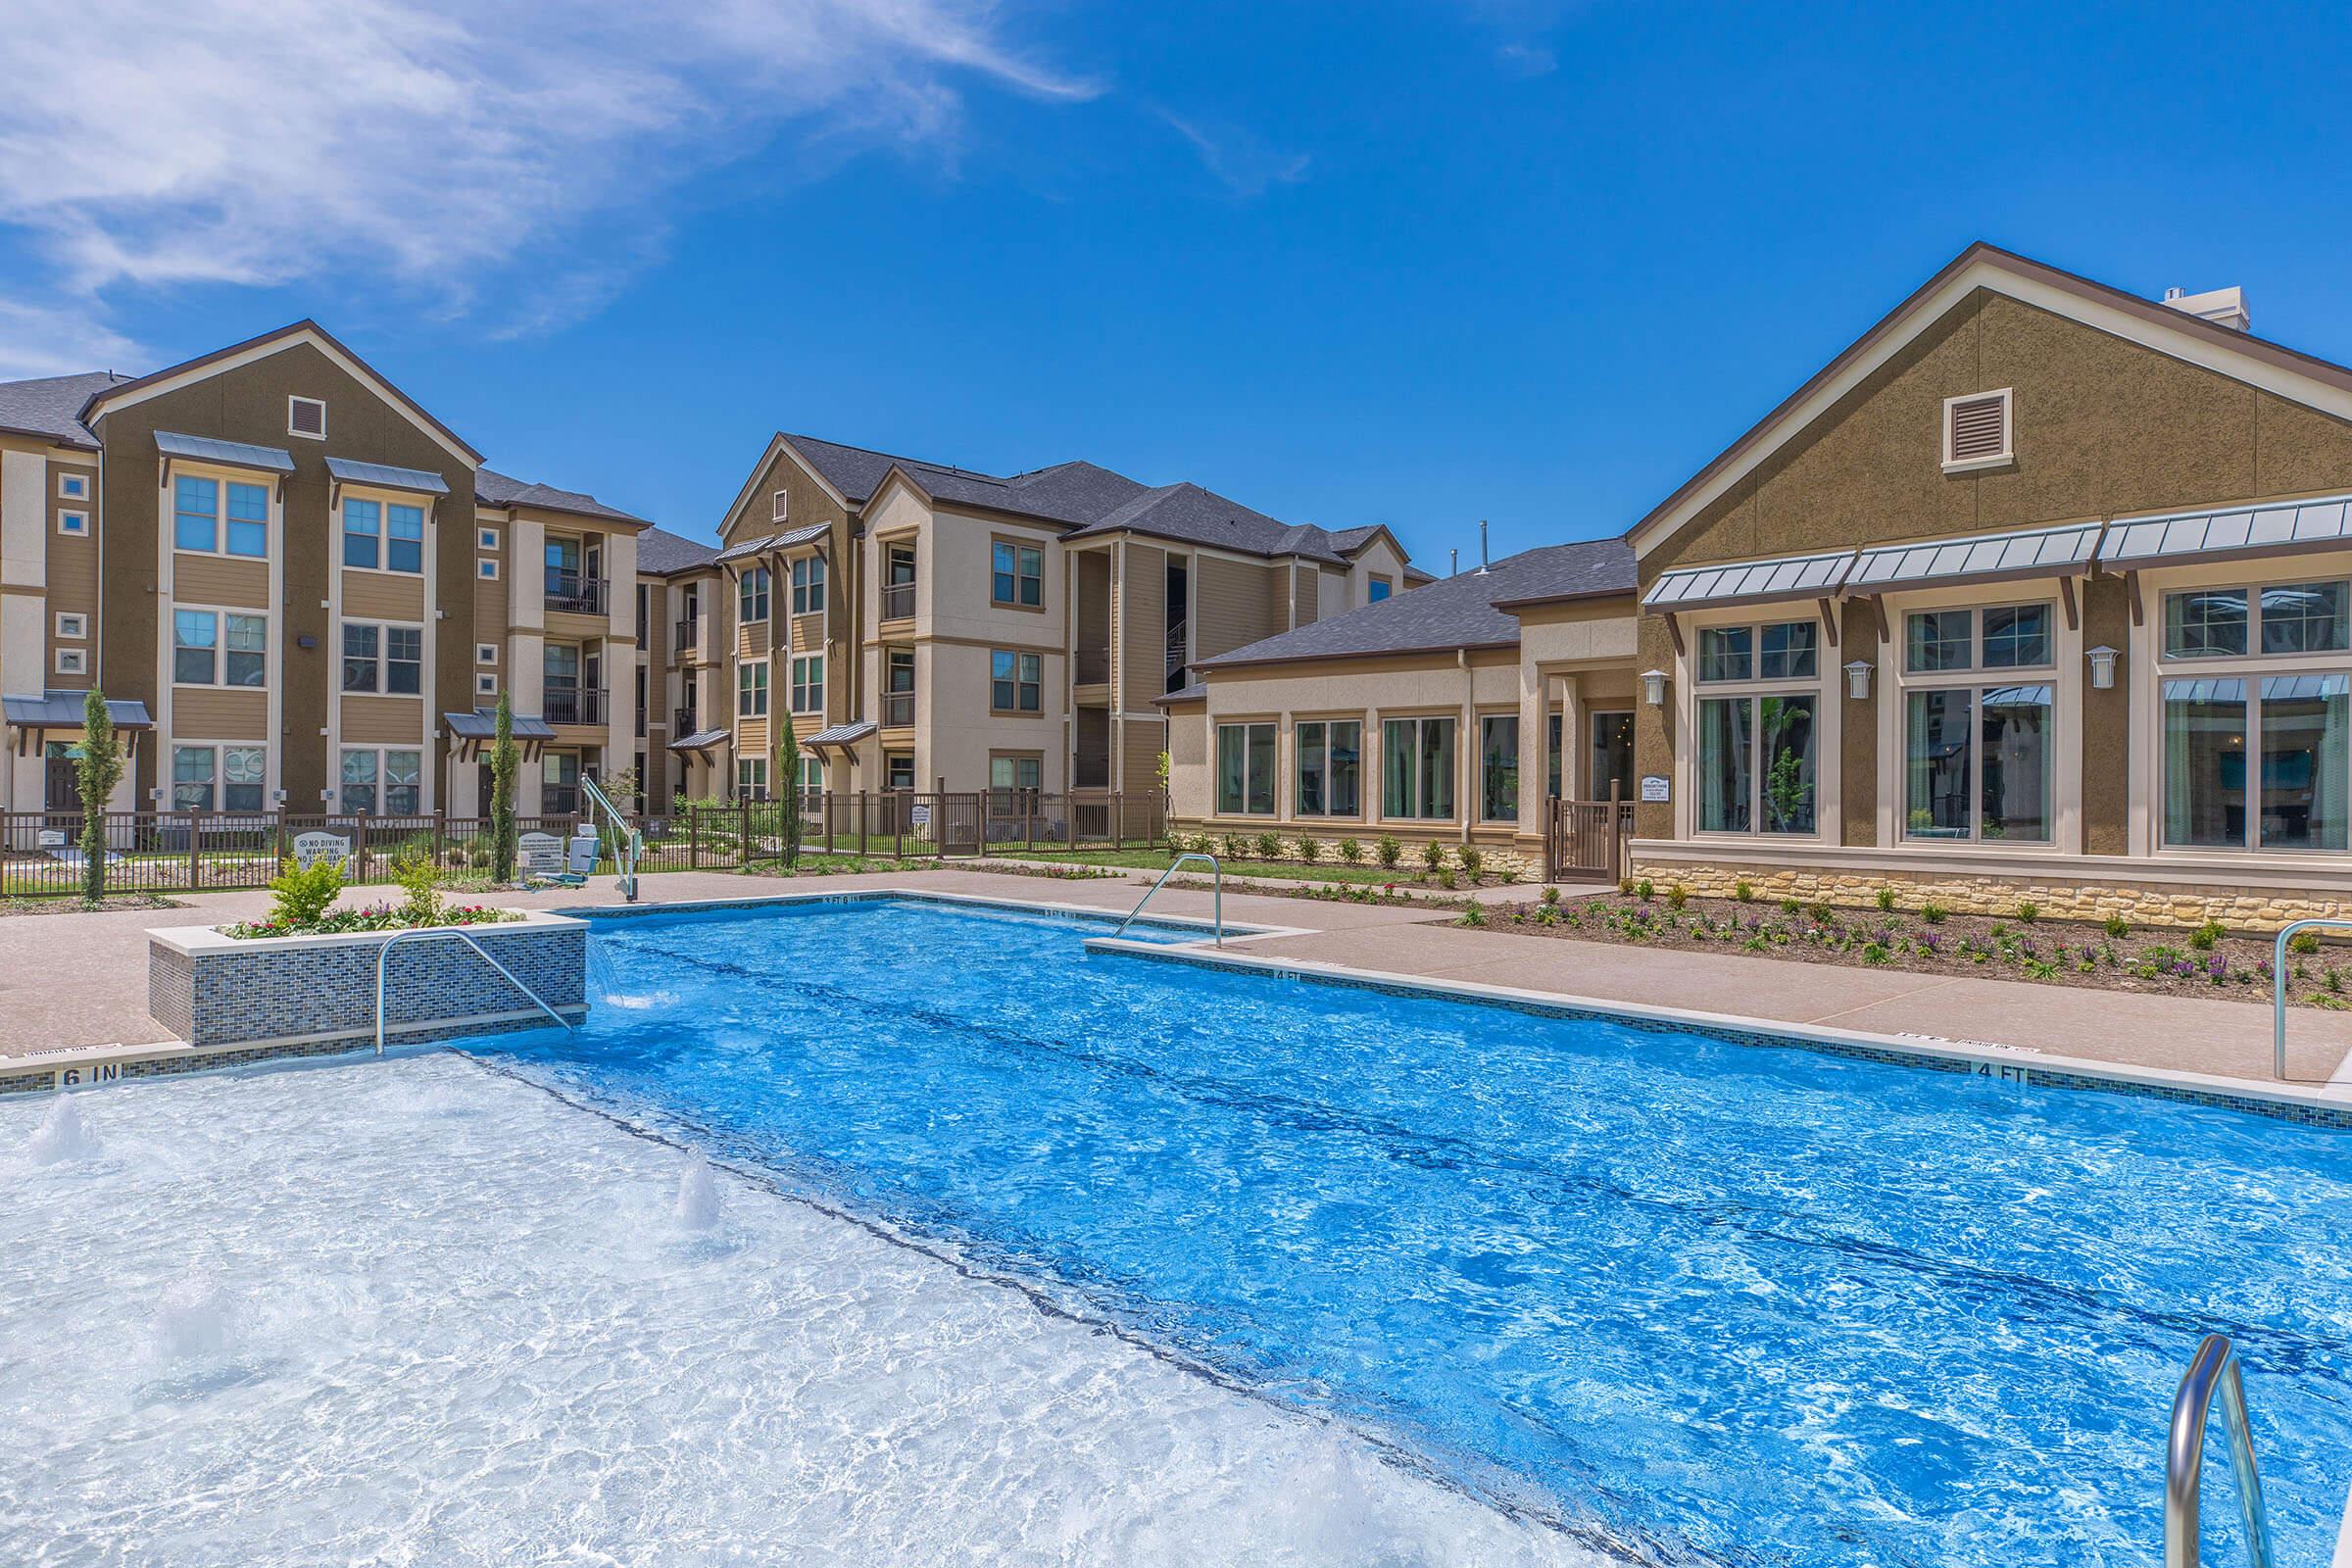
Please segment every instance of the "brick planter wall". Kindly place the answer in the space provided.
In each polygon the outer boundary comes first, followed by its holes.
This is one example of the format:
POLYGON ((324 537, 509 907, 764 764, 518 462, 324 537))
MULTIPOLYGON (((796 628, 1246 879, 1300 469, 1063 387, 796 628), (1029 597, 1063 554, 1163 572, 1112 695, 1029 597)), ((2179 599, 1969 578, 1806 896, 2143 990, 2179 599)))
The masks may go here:
MULTIPOLYGON (((300 1044, 316 1049, 374 1041, 377 956, 395 932, 233 941, 209 927, 150 930, 150 1012, 179 1038, 199 1048, 300 1044)), ((533 1003, 459 940, 406 941, 390 955, 386 969, 386 1039, 411 1042, 546 1023, 533 1003)), ((522 920, 464 929, 545 1001, 575 1019, 585 1010, 587 925, 581 920, 533 912, 522 920)))

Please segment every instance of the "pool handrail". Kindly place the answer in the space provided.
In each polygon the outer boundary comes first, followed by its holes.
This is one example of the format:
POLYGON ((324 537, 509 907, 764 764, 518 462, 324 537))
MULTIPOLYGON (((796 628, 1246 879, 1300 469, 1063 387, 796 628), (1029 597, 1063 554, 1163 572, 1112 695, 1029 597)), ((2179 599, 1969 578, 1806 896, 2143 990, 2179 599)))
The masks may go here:
POLYGON ((642 853, 642 837, 594 778, 582 773, 579 782, 584 796, 590 804, 590 815, 593 822, 600 808, 604 816, 609 820, 615 835, 614 857, 619 889, 625 903, 635 904, 638 896, 637 865, 642 853))
POLYGON ((385 1010, 386 965, 390 951, 404 941, 439 938, 454 938, 463 942, 536 1006, 567 1031, 576 1031, 576 1026, 526 985, 469 935, 456 928, 440 927, 399 931, 379 948, 375 989, 375 1046, 379 1058, 385 1053, 385 1010))
POLYGON ((1222 946, 1221 880, 1221 865, 1215 856, 1202 852, 1186 852, 1177 856, 1113 932, 1113 938, 1121 936, 1140 915, 1151 899, 1185 862, 1193 860, 1204 860, 1211 866, 1214 892, 1213 911, 1214 921, 1213 945, 1222 946))
POLYGON ((2166 1473, 2164 1568, 2199 1568, 2200 1489, 2207 1416, 2216 1392, 2220 1394, 2233 1478, 2245 1525, 2251 1568, 2273 1568, 2265 1507, 2238 1360, 2230 1341, 2219 1333, 2203 1339, 2177 1391, 2169 1435, 2166 1473))
POLYGON ((2286 984, 2289 940, 2293 935, 2307 929, 2324 927, 2352 931, 2352 917, 2311 917, 2290 921, 2276 934, 2273 965, 2274 997, 2274 1077, 2282 1081, 2285 1077, 2286 984))

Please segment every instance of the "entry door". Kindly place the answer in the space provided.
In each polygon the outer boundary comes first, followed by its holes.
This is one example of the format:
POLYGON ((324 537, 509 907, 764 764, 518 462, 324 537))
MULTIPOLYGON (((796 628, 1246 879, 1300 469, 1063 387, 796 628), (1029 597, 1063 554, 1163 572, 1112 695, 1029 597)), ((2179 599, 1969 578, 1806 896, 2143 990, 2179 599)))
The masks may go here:
POLYGON ((1590 800, 1608 801, 1613 783, 1617 788, 1619 801, 1634 800, 1634 713, 1629 710, 1597 710, 1590 713, 1591 741, 1590 800))
POLYGON ((74 761, 70 756, 68 743, 48 742, 44 748, 44 808, 51 811, 75 811, 79 810, 78 788, 74 761))

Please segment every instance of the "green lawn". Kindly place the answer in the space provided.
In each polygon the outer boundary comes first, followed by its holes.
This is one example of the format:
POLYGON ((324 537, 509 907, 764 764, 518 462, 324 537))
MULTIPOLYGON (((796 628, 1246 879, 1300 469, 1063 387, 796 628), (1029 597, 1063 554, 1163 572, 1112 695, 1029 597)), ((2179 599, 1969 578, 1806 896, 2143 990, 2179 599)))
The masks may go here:
MULTIPOLYGON (((1371 863, 1350 865, 1335 861, 1301 862, 1221 858, 1222 868, 1229 874, 1366 885, 1419 885, 1421 878, 1418 865, 1385 869, 1371 863)), ((1153 870, 1166 869, 1173 856, 1168 850, 1133 850, 1082 849, 1074 852, 1062 850, 1004 851, 1003 858, 1041 860, 1070 860, 1102 865, 1153 870)), ((1193 866, 1186 870, 1207 876, 1206 867, 1193 866)))

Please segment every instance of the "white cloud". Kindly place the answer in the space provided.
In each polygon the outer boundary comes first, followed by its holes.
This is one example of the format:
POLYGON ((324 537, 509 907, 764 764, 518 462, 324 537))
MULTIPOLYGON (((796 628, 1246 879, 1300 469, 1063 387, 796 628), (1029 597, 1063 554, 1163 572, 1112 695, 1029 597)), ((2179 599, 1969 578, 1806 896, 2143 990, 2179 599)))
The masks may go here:
POLYGON ((1238 197, 1256 197, 1275 184, 1296 183, 1305 178, 1310 165, 1310 154, 1280 152, 1251 131, 1238 127, 1219 127, 1214 132, 1162 107, 1156 113, 1192 146, 1207 170, 1238 197))
POLYGON ((986 0, 715 0, 675 8, 634 0, 15 0, 0 51, 0 219, 52 271, 27 297, 0 307, 0 334, 29 316, 103 320, 106 298, 123 289, 186 284, 387 283, 461 314, 505 270, 531 262, 530 314, 553 325, 565 302, 592 310, 646 257, 650 221, 614 254, 580 256, 566 242, 594 221, 644 213, 689 175, 760 150, 783 128, 951 155, 965 77, 1047 98, 1085 99, 1096 86, 1024 58, 1002 39, 986 0))
POLYGON ((77 308, 46 306, 24 300, 0 297, 0 379, 18 379, 76 373, 111 368, 133 374, 150 368, 146 352, 130 340, 91 319, 88 313, 77 308))

